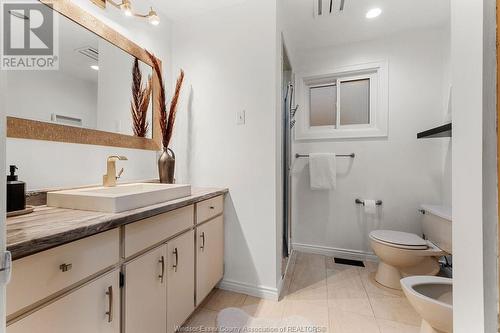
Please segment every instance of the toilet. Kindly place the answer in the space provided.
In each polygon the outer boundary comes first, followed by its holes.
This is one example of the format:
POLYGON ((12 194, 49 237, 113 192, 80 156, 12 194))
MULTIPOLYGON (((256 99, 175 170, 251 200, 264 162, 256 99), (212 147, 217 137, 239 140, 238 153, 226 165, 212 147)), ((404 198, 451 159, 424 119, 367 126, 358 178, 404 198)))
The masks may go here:
POLYGON ((405 278, 400 281, 403 290, 409 302, 415 310, 422 318, 421 333, 449 333, 453 332, 453 316, 452 293, 452 279, 432 276, 414 276, 405 278))
POLYGON ((373 250, 380 260, 375 277, 376 281, 384 286, 394 289, 401 289, 400 279, 405 277, 417 275, 425 275, 432 276, 437 274, 440 269, 438 258, 452 253, 451 238, 451 209, 445 207, 433 205, 421 205, 422 219, 422 226, 425 239, 415 234, 404 232, 388 230, 378 230, 372 231, 369 235, 370 243, 373 250))

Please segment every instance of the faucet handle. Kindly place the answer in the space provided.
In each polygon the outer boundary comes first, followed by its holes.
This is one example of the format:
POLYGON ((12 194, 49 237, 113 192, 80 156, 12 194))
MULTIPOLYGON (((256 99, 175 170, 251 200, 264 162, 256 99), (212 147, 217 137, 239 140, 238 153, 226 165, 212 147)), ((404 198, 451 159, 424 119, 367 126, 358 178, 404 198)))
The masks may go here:
POLYGON ((124 168, 121 168, 121 169, 116 177, 116 179, 119 179, 123 173, 124 172, 124 168))
POLYGON ((125 156, 117 155, 112 155, 107 157, 108 161, 111 160, 127 160, 129 159, 125 156))

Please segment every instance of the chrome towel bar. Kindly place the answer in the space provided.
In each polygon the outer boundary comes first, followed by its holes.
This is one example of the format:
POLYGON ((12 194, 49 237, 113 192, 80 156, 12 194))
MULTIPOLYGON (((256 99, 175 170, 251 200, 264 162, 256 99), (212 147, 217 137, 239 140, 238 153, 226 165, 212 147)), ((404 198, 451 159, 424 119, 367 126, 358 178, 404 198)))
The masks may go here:
MULTIPOLYGON (((353 153, 349 154, 336 154, 336 157, 344 157, 355 158, 355 154, 353 153)), ((298 153, 294 156, 297 158, 305 158, 309 157, 309 154, 298 154, 298 153)))

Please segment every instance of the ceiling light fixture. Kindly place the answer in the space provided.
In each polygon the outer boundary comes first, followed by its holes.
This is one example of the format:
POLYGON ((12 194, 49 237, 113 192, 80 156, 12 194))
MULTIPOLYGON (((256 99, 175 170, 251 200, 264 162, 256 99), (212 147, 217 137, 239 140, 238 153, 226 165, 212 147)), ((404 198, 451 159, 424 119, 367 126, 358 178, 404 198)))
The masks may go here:
POLYGON ((99 69, 99 66, 97 65, 91 65, 90 68, 96 71, 100 70, 99 69))
POLYGON ((379 8, 372 8, 374 9, 370 9, 366 14, 366 18, 368 19, 372 19, 378 17, 382 12, 383 11, 379 8))
POLYGON ((123 0, 119 3, 112 0, 89 0, 93 3, 103 9, 105 9, 108 3, 114 7, 120 9, 126 17, 133 17, 131 16, 142 18, 146 18, 151 25, 157 26, 160 22, 160 18, 154 9, 151 7, 149 12, 146 14, 141 14, 134 11, 132 5, 131 0, 123 0))

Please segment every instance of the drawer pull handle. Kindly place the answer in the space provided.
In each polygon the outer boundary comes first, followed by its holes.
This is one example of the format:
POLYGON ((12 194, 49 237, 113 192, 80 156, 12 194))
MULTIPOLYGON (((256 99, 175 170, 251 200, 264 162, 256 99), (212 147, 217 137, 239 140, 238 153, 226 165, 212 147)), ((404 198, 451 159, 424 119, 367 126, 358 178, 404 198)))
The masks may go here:
POLYGON ((175 272, 177 272, 178 264, 179 257, 178 253, 178 249, 176 247, 173 252, 173 253, 175 256, 175 264, 173 265, 174 271, 175 272))
POLYGON ((200 248, 203 252, 204 251, 205 245, 205 234, 203 231, 200 236, 202 239, 202 244, 200 248))
POLYGON ((159 275, 160 281, 162 284, 164 280, 165 266, 165 261, 164 256, 161 256, 161 260, 160 258, 159 262, 161 265, 161 274, 159 275))
POLYGON ((109 286, 107 291, 106 294, 108 296, 109 300, 109 304, 108 311, 104 314, 108 315, 108 322, 111 323, 113 319, 113 290, 112 286, 109 286))
POLYGON ((208 207, 212 210, 214 210, 216 208, 213 206, 208 207))
POLYGON ((62 272, 66 272, 72 269, 72 264, 61 264, 59 267, 59 268, 62 272))

